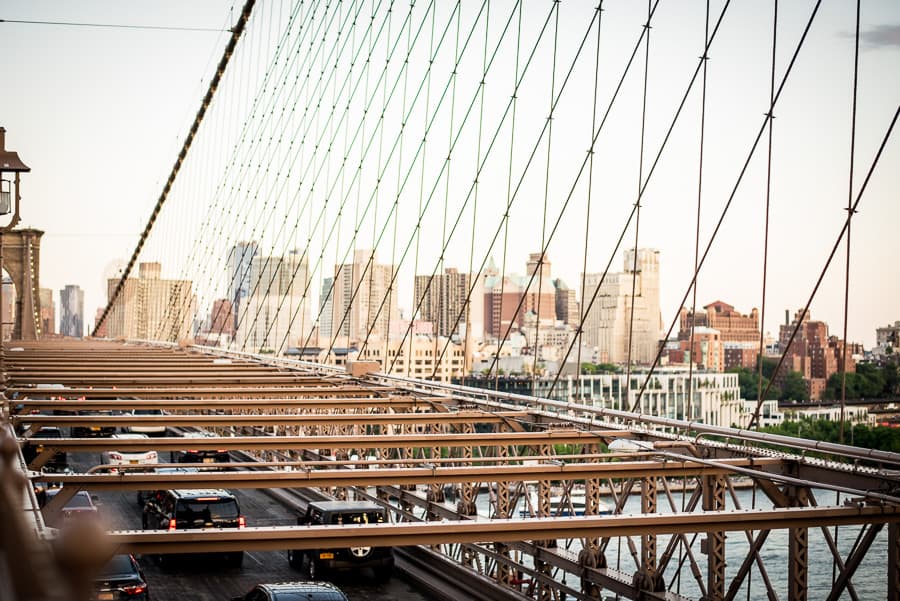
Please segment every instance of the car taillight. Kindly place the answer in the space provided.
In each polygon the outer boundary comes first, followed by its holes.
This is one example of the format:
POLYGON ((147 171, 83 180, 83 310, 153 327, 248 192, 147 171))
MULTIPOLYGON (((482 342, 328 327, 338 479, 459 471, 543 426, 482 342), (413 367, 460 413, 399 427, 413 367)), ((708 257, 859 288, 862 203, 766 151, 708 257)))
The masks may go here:
POLYGON ((238 528, 245 528, 246 526, 246 522, 245 517, 241 515, 241 516, 238 517, 238 528))
POLYGON ((192 454, 196 454, 200 451, 196 450, 188 450, 185 452, 192 454))
POLYGON ((157 452, 153 451, 150 451, 147 456, 148 460, 156 460, 158 457, 157 452))
POLYGON ((113 452, 110 452, 109 455, 110 459, 120 461, 124 458, 123 457, 120 453, 113 452))
POLYGON ((176 519, 172 518, 169 521, 168 530, 171 531, 175 531, 176 529, 176 519))
POLYGON ((135 595, 143 593, 147 590, 147 585, 142 583, 138 585, 126 586, 122 588, 122 591, 128 595, 135 595))

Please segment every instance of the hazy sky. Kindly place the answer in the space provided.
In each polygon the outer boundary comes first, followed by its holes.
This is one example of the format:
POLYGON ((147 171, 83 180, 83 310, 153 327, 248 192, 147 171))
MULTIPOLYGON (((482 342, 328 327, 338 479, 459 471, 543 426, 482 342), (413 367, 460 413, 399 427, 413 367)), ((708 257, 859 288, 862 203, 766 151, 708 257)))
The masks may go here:
MULTIPOLYGON (((379 85, 379 66, 365 72, 345 54, 331 60, 361 86, 354 97, 339 77, 290 96, 294 80, 308 67, 292 66, 271 73, 281 82, 262 84, 267 54, 277 46, 293 3, 259 0, 254 24, 235 60, 234 79, 222 87, 232 100, 210 111, 208 130, 196 144, 207 152, 187 168, 144 258, 162 261, 166 278, 197 272, 212 297, 224 284, 217 263, 227 245, 252 237, 274 254, 309 245, 314 281, 330 270, 358 228, 357 248, 371 248, 383 230, 378 259, 397 262, 408 241, 401 295, 413 271, 430 274, 447 236, 446 265, 467 271, 489 253, 501 265, 504 244, 489 248, 512 188, 521 181, 510 215, 506 256, 508 272, 523 273, 528 253, 538 252, 559 213, 563 216, 547 251, 553 274, 577 290, 581 271, 621 270, 621 253, 613 250, 637 196, 639 170, 645 179, 702 52, 704 2, 661 1, 654 16, 649 63, 643 161, 639 161, 644 58, 641 50, 597 140, 588 213, 587 177, 577 175, 591 136, 610 101, 646 16, 646 4, 622 0, 604 2, 598 70, 595 34, 579 54, 595 3, 562 2, 519 90, 515 129, 504 116, 516 71, 516 35, 498 36, 513 8, 509 2, 492 2, 489 16, 478 17, 479 4, 466 2, 455 22, 452 3, 440 2, 431 16, 420 2, 407 27, 400 7, 378 40, 362 28, 344 28, 348 48, 370 49, 383 62, 391 39, 412 50, 405 83, 396 57, 379 85), (259 150, 230 153, 253 99, 275 99, 271 107, 302 107, 283 121, 261 125, 259 150), (290 130, 295 140, 318 133, 335 143, 332 157, 302 145, 275 148, 270 139, 290 130), (356 117, 368 97, 380 110, 394 80, 407 85, 387 105, 383 133, 372 116, 356 117), (568 66, 575 65, 554 114, 552 138, 541 134, 553 92, 561 92, 568 66), (280 165, 292 152, 300 157, 281 180, 250 164, 280 165), (405 109, 410 114, 394 164, 387 159, 405 109), (474 33, 454 78, 448 78, 455 51, 465 46, 469 25, 474 33), (478 77, 494 46, 499 47, 479 101, 478 77), (479 157, 486 157, 475 209, 470 197, 479 157), (419 159, 415 153, 431 111, 435 121, 419 159), (316 99, 347 104, 348 110, 310 109, 316 99), (415 221, 430 193, 434 199, 416 236, 415 221), (422 65, 429 50, 437 53, 430 78, 422 65), (363 165, 339 171, 342 154, 363 165), (301 191, 320 170, 316 187, 292 195, 291 182, 301 191), (397 221, 387 219, 393 198, 398 198, 397 221), (333 207, 317 211, 326 188, 333 207), (440 170, 448 153, 453 155, 449 175, 440 170), (340 224, 330 239, 321 223, 340 224), (444 22, 451 24, 443 46, 438 44, 444 22), (378 196, 374 208, 364 215, 367 198, 378 196), (448 234, 458 213, 461 233, 448 234), (365 135, 373 137, 372 151, 364 151, 365 135), (349 200, 338 217, 336 199, 349 200), (598 77, 598 102, 593 101, 594 77, 598 77), (464 112, 474 98, 474 117, 464 112), (499 146, 487 151, 495 132, 499 146), (454 146, 450 130, 461 132, 454 146)), ((154 2, 2 0, 0 10, 0 55, 6 57, 0 106, 0 124, 7 129, 7 143, 33 170, 23 176, 23 224, 43 230, 41 285, 56 290, 69 283, 84 287, 87 321, 105 301, 105 277, 129 257, 165 182, 237 14, 230 1, 154 2), (7 22, 16 20, 200 28, 220 31, 115 28, 7 22)), ((777 334, 777 325, 806 302, 840 230, 847 208, 855 2, 824 2, 775 111, 765 329, 777 334)), ((767 110, 772 46, 771 2, 733 1, 709 54, 700 241, 703 248, 733 188, 767 110)), ((697 204, 700 98, 698 81, 643 195, 638 245, 661 250, 662 318, 667 328, 686 291, 693 266, 697 204)), ((853 220, 848 338, 872 346, 876 328, 900 319, 900 132, 894 131, 853 220)), ((746 314, 761 303, 766 167, 765 137, 750 163, 698 281, 698 305, 722 299, 746 314)), ((900 2, 863 1, 854 189, 858 189, 900 100, 900 2)), ((844 252, 843 243, 812 306, 812 318, 827 320, 834 335, 842 332, 844 252)), ((783 75, 814 2, 780 2, 776 80, 783 75)), ((552 4, 526 1, 519 54, 520 71, 552 4)), ((634 244, 634 222, 626 231, 622 248, 634 244)), ((713 21, 723 3, 712 2, 713 21)))

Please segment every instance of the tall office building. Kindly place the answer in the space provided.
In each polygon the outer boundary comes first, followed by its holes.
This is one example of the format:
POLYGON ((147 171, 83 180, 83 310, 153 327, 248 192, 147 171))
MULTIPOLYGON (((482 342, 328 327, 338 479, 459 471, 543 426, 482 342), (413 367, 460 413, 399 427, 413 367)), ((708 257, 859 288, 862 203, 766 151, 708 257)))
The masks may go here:
POLYGON ((40 335, 52 335, 56 333, 55 320, 55 303, 53 299, 53 290, 46 288, 39 288, 40 304, 40 335))
MULTIPOLYGON (((197 301, 192 292, 192 282, 188 280, 170 280, 161 278, 161 264, 157 262, 139 263, 139 278, 128 277, 106 320, 108 337, 143 340, 154 340, 175 342, 189 338, 197 301)), ((108 295, 111 297, 120 280, 114 277, 108 280, 108 295)))
POLYGON ((235 335, 235 341, 240 348, 253 352, 267 350, 278 351, 303 342, 311 329, 307 300, 303 295, 309 295, 309 283, 308 262, 302 251, 293 250, 283 256, 265 256, 257 254, 250 263, 249 278, 249 295, 244 298, 236 309, 238 326, 235 335))
POLYGON ((237 321, 242 301, 251 294, 253 286, 252 276, 251 272, 253 261, 259 254, 258 244, 254 241, 248 242, 239 242, 230 249, 227 261, 228 293, 227 297, 232 303, 233 307, 234 323, 233 330, 237 330, 237 321))
POLYGON ((84 333, 84 292, 78 285, 66 285, 60 292, 60 334, 67 336, 79 338, 83 337, 84 333))
POLYGON ((553 282, 555 289, 556 318, 565 324, 570 326, 577 327, 580 321, 580 311, 575 290, 569 288, 562 279, 555 279, 553 282))
POLYGON ((624 258, 624 272, 607 274, 601 285, 602 273, 584 274, 584 298, 582 302, 586 306, 597 290, 596 298, 585 318, 584 334, 583 338, 585 346, 596 347, 599 362, 620 364, 628 362, 629 346, 631 361, 636 364, 648 364, 653 361, 657 351, 662 328, 660 308, 659 279, 659 250, 643 248, 626 250, 624 258))
POLYGON ((368 250, 355 250, 353 262, 336 266, 331 303, 331 336, 351 343, 371 339, 387 339, 390 323, 400 318, 396 290, 387 295, 396 266, 377 263, 377 259, 373 252, 368 250))

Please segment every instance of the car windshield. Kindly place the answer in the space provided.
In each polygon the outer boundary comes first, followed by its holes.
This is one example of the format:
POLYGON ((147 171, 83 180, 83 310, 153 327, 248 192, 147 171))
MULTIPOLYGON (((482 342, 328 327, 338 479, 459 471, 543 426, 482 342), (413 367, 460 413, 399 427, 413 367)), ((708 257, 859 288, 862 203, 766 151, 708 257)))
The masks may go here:
POLYGON ((133 415, 163 415, 162 410, 158 409, 136 409, 133 411, 133 415))
POLYGON ((62 438, 62 434, 60 430, 56 428, 43 428, 37 432, 33 434, 32 438, 62 438))
POLYGON ((82 491, 75 494, 72 499, 68 501, 65 507, 66 509, 75 508, 90 508, 94 506, 89 495, 87 492, 82 491))
POLYGON ((104 566, 98 575, 99 579, 107 578, 111 576, 133 573, 135 571, 129 555, 116 555, 104 566))
POLYGON ((192 522, 197 521, 207 521, 229 519, 237 519, 239 515, 236 502, 232 499, 226 499, 202 500, 182 500, 178 502, 176 518, 179 520, 184 520, 192 522))

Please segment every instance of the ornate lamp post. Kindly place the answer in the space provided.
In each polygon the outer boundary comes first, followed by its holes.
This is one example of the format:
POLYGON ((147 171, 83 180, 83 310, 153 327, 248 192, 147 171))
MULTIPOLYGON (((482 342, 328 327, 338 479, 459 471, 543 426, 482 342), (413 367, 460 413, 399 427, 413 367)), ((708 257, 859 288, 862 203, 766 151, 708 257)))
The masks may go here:
MULTIPOLYGON (((5 225, 0 225, 0 308, 4 304, 3 293, 2 276, 3 270, 3 234, 12 230, 20 222, 20 173, 29 172, 30 168, 22 162, 17 153, 5 149, 5 128, 0 127, 0 215, 13 214, 9 223, 5 225), (12 179, 6 179, 11 175, 12 179)), ((0 343, 0 376, 5 384, 6 379, 5 362, 5 353, 0 343)), ((4 324, 0 319, 0 337, 2 337, 4 324)))

